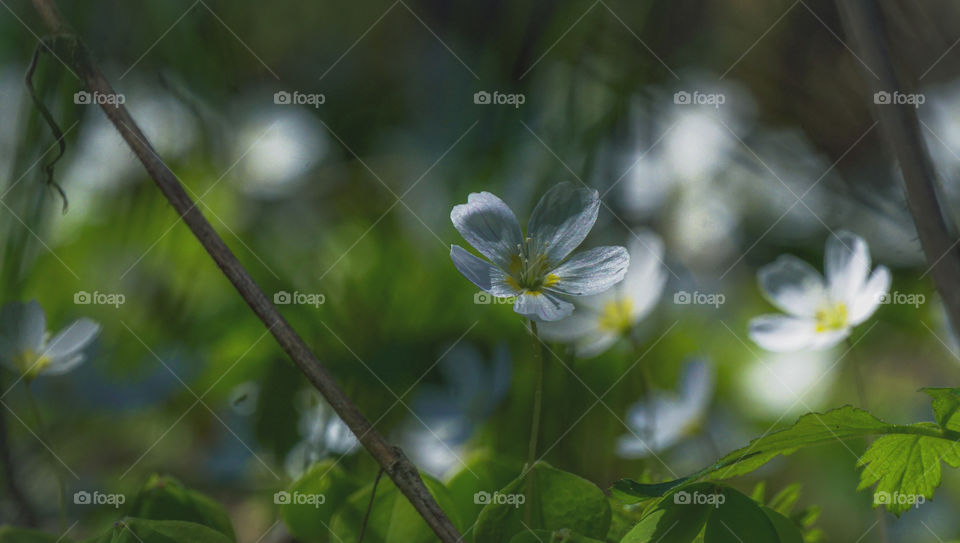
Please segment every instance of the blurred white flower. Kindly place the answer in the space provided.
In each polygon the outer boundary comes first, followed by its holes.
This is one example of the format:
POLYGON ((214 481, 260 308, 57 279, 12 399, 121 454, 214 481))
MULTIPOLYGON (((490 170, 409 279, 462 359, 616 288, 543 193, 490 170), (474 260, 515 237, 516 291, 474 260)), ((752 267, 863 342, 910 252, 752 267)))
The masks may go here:
POLYGON ((68 372, 81 363, 84 359, 83 349, 93 340, 100 330, 100 325, 91 320, 84 318, 75 321, 51 338, 47 331, 45 314, 38 302, 32 301, 27 303, 13 302, 4 305, 0 312, 0 363, 15 371, 29 381, 40 375, 60 375, 68 372))
POLYGON ((758 276, 763 293, 771 303, 788 314, 763 315, 750 320, 749 335, 759 346, 772 351, 784 352, 806 349, 825 349, 837 344, 848 336, 853 328, 871 316, 887 293, 891 279, 889 269, 880 265, 870 274, 870 251, 865 241, 855 234, 842 231, 830 237, 826 243, 825 260, 826 280, 810 265, 796 257, 785 255, 760 270, 758 276))
POLYGON ((601 354, 622 337, 630 332, 637 322, 649 314, 659 299, 667 278, 666 270, 663 263, 664 249, 662 240, 652 232, 640 232, 628 245, 630 265, 623 281, 601 294, 582 297, 576 300, 577 311, 561 321, 541 323, 540 333, 548 340, 572 343, 578 357, 592 357, 601 354))
POLYGON ((298 430, 303 439, 292 448, 285 461, 285 469, 292 478, 297 478, 311 465, 331 454, 342 455, 351 453, 359 446, 359 442, 347 426, 315 392, 308 391, 306 401, 307 405, 298 422, 298 430))
POLYGON ((505 344, 497 345, 492 363, 486 363, 480 352, 470 344, 460 342, 440 360, 439 369, 443 377, 442 386, 423 384, 412 406, 417 420, 410 421, 405 437, 410 455, 417 465, 439 478, 463 456, 464 445, 479 425, 491 415, 509 391, 512 371, 509 350, 505 344))
POLYGON ((628 410, 626 423, 632 432, 619 438, 616 445, 616 454, 625 458, 642 458, 669 448, 694 431, 704 417, 713 394, 714 386, 714 376, 712 368, 704 361, 698 360, 687 364, 678 393, 674 394, 657 391, 652 392, 650 397, 639 401, 628 410))
POLYGON ((739 396, 753 412, 764 417, 798 414, 821 408, 829 398, 829 392, 838 372, 830 371, 836 359, 831 350, 806 350, 786 353, 762 353, 761 357, 738 374, 741 392, 739 396))
POLYGON ((322 160, 328 150, 328 144, 322 124, 311 114, 299 108, 280 106, 286 108, 281 112, 259 111, 244 123, 237 139, 234 154, 240 158, 238 164, 239 180, 243 189, 250 194, 261 197, 277 197, 291 193, 301 185, 307 172, 322 160))

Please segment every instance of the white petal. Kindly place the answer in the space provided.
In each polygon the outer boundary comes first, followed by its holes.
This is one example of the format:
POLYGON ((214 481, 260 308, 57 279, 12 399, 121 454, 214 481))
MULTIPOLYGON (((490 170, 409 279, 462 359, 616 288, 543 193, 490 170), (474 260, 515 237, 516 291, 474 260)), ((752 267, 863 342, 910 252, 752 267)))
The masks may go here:
POLYGON ((749 337, 761 347, 770 351, 781 352, 795 351, 809 347, 814 341, 816 334, 816 322, 811 319, 793 317, 782 315, 764 315, 752 319, 749 324, 749 337))
POLYGON ((651 448, 652 443, 646 442, 631 434, 621 435, 617 440, 615 449, 617 456, 623 458, 632 459, 643 458, 649 456, 656 451, 651 448))
POLYGON ((564 318, 572 313, 574 309, 573 305, 548 292, 535 294, 527 292, 518 296, 514 305, 514 311, 528 318, 539 321, 556 321, 564 318))
POLYGON ((538 332, 545 340, 554 342, 567 343, 571 343, 575 342, 586 335, 593 333, 595 329, 596 318, 593 313, 578 306, 578 308, 571 314, 560 320, 549 322, 544 322, 538 326, 538 332))
POLYGON ((53 376, 60 375, 67 373, 80 364, 85 360, 85 356, 82 352, 71 356, 53 359, 47 366, 42 369, 39 373, 43 375, 53 376))
POLYGON ((810 343, 809 349, 814 350, 824 350, 833 347, 848 337, 852 329, 851 327, 846 327, 842 329, 816 333, 811 344, 810 343))
POLYGON ((576 356, 583 358, 591 358, 600 355, 612 346, 622 336, 613 332, 597 331, 597 333, 585 336, 576 344, 575 351, 576 356))
POLYGON ((84 318, 75 321, 51 339, 44 348, 43 354, 55 360, 62 358, 71 358, 90 343, 100 331, 100 325, 89 319, 84 318))
POLYGON ((769 301, 783 311, 796 316, 807 317, 812 317, 827 301, 826 291, 822 276, 809 264, 791 255, 785 255, 780 257, 774 262, 761 268, 758 273, 761 288, 769 301))
POLYGON ((470 193, 467 203, 454 206, 451 212, 451 219, 455 227, 467 242, 502 269, 509 269, 511 256, 519 254, 519 245, 523 242, 521 229, 512 211, 500 198, 488 192, 470 193))
POLYGON ((617 287, 631 302, 631 319, 636 323, 651 311, 659 299, 667 280, 667 271, 663 261, 664 250, 663 243, 658 236, 648 232, 643 232, 630 242, 628 249, 630 260, 630 264, 624 279, 617 287))
POLYGON ((12 302, 4 305, 0 311, 0 357, 6 360, 15 355, 28 350, 39 353, 42 347, 46 329, 45 315, 41 306, 35 300, 27 303, 19 302, 12 302))
POLYGON ((506 277, 502 271, 491 264, 475 256, 457 245, 452 245, 451 250, 451 258, 458 270, 477 287, 498 297, 508 297, 514 295, 518 292, 505 283, 506 277))
POLYGON ((713 393, 714 381, 714 373, 712 367, 702 360, 698 360, 687 364, 681 385, 680 393, 685 402, 691 406, 692 410, 698 413, 702 413, 708 405, 713 393))
POLYGON ((866 279, 870 268, 870 258, 868 246, 864 240, 858 236, 849 232, 841 231, 830 237, 826 242, 825 259, 825 273, 829 286, 831 299, 838 301, 849 301, 858 294, 866 279))
POLYGON ((533 239, 537 253, 546 255, 549 263, 555 265, 560 262, 582 243, 597 219, 600 202, 598 191, 576 186, 568 182, 555 185, 541 198, 531 215, 526 235, 533 239))
POLYGON ((549 288, 555 291, 575 296, 592 295, 603 292, 622 280, 627 271, 629 264, 629 256, 625 247, 615 246, 594 248, 578 253, 555 269, 551 273, 559 277, 558 282, 549 288))
POLYGON ((888 269, 883 266, 878 266, 856 296, 852 298, 848 312, 848 317, 850 324, 854 326, 860 324, 872 315, 876 311, 883 296, 888 293, 891 281, 891 275, 888 269))

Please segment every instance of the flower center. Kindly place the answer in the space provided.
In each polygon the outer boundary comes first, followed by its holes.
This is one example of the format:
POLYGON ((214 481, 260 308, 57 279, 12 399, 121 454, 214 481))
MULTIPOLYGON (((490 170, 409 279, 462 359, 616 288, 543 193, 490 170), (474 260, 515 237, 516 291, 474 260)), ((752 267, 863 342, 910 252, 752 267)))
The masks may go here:
POLYGON ((607 302, 601 311, 598 320, 598 326, 600 329, 612 332, 622 332, 627 330, 632 326, 631 315, 633 303, 630 299, 622 299, 607 302))
POLYGON ((24 378, 31 379, 35 377, 52 362, 51 358, 43 355, 39 355, 29 348, 14 356, 13 361, 16 367, 19 368, 24 378))
POLYGON ((530 254, 534 245, 531 239, 527 238, 526 242, 517 246, 517 254, 512 256, 506 281, 513 288, 536 295, 541 293, 543 289, 547 288, 557 283, 561 279, 557 275, 550 273, 546 256, 542 254, 530 254))
POLYGON ((827 305, 818 310, 815 314, 817 332, 824 332, 840 330, 846 327, 848 323, 848 311, 846 305, 842 302, 838 302, 833 304, 827 305))

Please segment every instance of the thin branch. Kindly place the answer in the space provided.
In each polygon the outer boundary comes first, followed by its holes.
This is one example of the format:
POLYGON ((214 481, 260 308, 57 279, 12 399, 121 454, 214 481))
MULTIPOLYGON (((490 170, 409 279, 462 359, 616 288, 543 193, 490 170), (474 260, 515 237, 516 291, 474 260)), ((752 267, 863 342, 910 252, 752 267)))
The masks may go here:
MULTIPOLYGON (((399 449, 390 445, 372 426, 301 338, 286 321, 223 241, 187 194, 177 178, 159 157, 124 106, 102 103, 102 109, 164 195, 244 300, 270 331, 278 343, 306 377, 322 395, 424 519, 442 542, 455 543, 462 539, 459 533, 427 490, 416 468, 399 449)), ((55 41, 66 49, 64 59, 80 76, 88 91, 115 96, 114 90, 94 63, 80 39, 65 29, 69 28, 53 0, 32 0, 34 6, 51 32, 67 39, 55 41)))
MULTIPOLYGON (((955 333, 960 337, 960 254, 937 196, 937 181, 934 167, 927 151, 914 104, 878 103, 872 108, 876 119, 879 123, 887 146, 896 156, 904 178, 907 200, 934 283, 941 295, 955 333)), ((877 92, 910 94, 916 92, 909 87, 909 79, 898 75, 888 42, 884 18, 876 0, 836 0, 847 35, 853 36, 860 55, 876 76, 864 73, 864 79, 870 96, 875 97, 877 92)))

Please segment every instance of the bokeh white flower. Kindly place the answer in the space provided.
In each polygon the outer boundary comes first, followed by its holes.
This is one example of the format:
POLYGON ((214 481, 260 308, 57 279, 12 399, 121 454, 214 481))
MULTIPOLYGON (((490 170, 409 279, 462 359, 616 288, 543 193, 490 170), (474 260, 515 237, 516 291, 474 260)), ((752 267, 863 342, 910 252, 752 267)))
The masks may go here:
POLYGON ((663 263, 664 247, 662 240, 652 232, 640 232, 628 244, 630 266, 623 280, 610 289, 600 294, 578 298, 575 303, 577 310, 565 319, 541 324, 540 331, 543 337, 549 340, 573 344, 577 356, 586 358, 596 356, 604 352, 620 338, 630 334, 635 325, 652 311, 660 297, 667 279, 667 272, 663 263))
POLYGON ((301 413, 297 427, 303 439, 292 448, 285 459, 285 469, 292 478, 298 477, 314 463, 330 455, 343 455, 351 453, 359 447, 359 442, 349 428, 324 401, 319 395, 312 391, 306 391, 301 398, 301 413))
POLYGON ((687 364, 682 377, 679 389, 676 393, 668 393, 661 391, 653 391, 649 397, 634 404, 627 413, 626 422, 632 433, 623 435, 617 440, 616 449, 617 455, 626 458, 642 458, 662 451, 676 444, 695 430, 703 420, 713 395, 715 381, 713 370, 705 361, 697 360, 687 364))
POLYGON ((498 197, 488 192, 470 193, 467 203, 455 206, 451 213, 451 220, 464 239, 491 262, 485 261, 456 245, 451 246, 451 258, 460 272, 478 287, 494 296, 502 298, 516 297, 514 311, 536 321, 555 321, 570 315, 575 307, 566 297, 600 294, 622 280, 629 264, 627 249, 619 246, 601 246, 569 256, 584 240, 596 221, 600 203, 598 191, 575 187, 570 183, 560 183, 545 193, 532 212, 525 236, 511 209, 498 197))
POLYGON ((879 265, 872 273, 869 249, 865 241, 857 235, 843 231, 833 235, 827 240, 825 255, 825 278, 810 265, 797 257, 785 255, 759 270, 758 277, 764 294, 770 302, 786 314, 763 315, 750 320, 749 333, 752 340, 765 349, 772 351, 785 352, 807 349, 825 349, 835 345, 849 336, 853 328, 863 322, 873 314, 888 291, 891 279, 889 269, 879 265))
POLYGON ((59 375, 69 372, 85 360, 83 350, 94 340, 100 329, 99 324, 86 318, 76 320, 51 338, 46 328, 46 317, 44 311, 37 301, 24 302, 11 302, 0 308, 0 362, 29 381, 41 375, 59 375))

